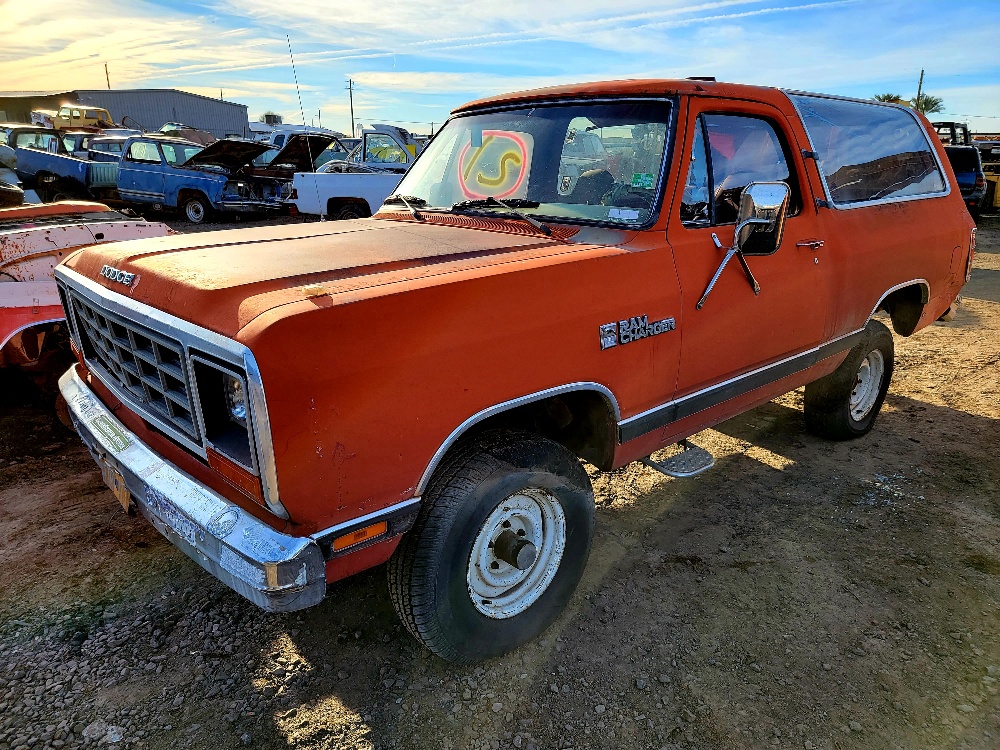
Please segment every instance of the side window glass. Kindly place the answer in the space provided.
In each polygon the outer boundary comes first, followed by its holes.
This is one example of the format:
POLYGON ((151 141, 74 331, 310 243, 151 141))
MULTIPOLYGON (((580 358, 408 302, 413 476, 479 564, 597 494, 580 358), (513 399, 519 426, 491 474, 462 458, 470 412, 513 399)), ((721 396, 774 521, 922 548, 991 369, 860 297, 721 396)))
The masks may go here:
POLYGON ((803 123, 818 157, 818 162, 829 196, 835 204, 842 205, 939 193, 946 191, 947 186, 925 132, 913 115, 903 108, 856 101, 833 99, 803 95, 790 95, 802 116, 803 123))
POLYGON ((710 222, 709 180, 708 163, 704 134, 704 123, 700 116, 696 124, 687 177, 685 181, 680 210, 681 222, 702 224, 710 222))
POLYGON ((158 151, 155 144, 147 142, 138 141, 132 143, 128 151, 127 158, 132 161, 147 163, 160 163, 160 159, 158 151))
POLYGON ((703 114, 710 152, 713 195, 716 225, 736 222, 742 190, 752 182, 767 181, 780 181, 790 185, 792 193, 791 208, 798 206, 797 192, 781 143, 773 126, 764 119, 745 116, 703 114))
POLYGON ((278 134, 274 139, 273 145, 280 148, 284 144, 285 138, 285 134, 278 134))
POLYGON ((72 109, 72 118, 76 119, 80 119, 81 118, 81 114, 80 110, 76 109, 72 109))

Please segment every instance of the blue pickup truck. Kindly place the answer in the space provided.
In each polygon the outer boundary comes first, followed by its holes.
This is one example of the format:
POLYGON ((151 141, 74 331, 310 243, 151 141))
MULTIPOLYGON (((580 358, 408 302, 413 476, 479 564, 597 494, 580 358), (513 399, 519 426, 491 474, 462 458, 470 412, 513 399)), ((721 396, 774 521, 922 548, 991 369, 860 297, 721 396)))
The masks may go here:
POLYGON ((269 144, 239 140, 221 140, 207 146, 168 136, 143 135, 130 137, 124 144, 120 159, 115 163, 99 161, 108 155, 90 154, 88 159, 28 148, 17 148, 17 172, 26 185, 41 187, 51 200, 55 196, 99 198, 103 200, 181 209, 189 221, 200 224, 216 212, 242 213, 276 211, 284 208, 293 165, 280 169, 298 151, 318 155, 327 144, 312 143, 305 149, 293 139, 264 167, 256 167, 253 161, 272 148, 269 144))

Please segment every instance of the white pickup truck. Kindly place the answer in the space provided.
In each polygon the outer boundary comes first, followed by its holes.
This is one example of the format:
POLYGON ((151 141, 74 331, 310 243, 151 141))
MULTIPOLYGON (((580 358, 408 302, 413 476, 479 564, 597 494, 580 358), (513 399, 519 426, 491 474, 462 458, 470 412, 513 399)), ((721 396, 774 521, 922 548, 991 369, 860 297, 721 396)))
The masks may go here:
POLYGON ((334 220, 370 217, 392 192, 424 144, 404 129, 389 125, 378 124, 364 130, 361 141, 346 159, 328 162, 317 172, 296 173, 293 178, 292 189, 288 202, 296 209, 291 213, 310 214, 334 220))

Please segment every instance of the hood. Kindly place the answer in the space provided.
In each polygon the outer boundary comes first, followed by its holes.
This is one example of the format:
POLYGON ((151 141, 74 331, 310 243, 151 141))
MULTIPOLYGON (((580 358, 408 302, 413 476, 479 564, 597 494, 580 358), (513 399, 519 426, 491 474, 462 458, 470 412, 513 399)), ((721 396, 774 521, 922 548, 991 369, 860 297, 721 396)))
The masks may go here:
POLYGON ((504 263, 508 269, 524 267, 510 261, 580 252, 623 242, 633 234, 610 229, 587 239, 603 241, 599 246, 529 234, 403 221, 371 219, 354 221, 261 227, 155 238, 94 246, 67 259, 66 265, 94 283, 231 338, 258 315, 282 305, 323 296, 326 306, 344 304, 369 294, 386 293, 387 285, 434 276, 443 281, 442 272, 495 268, 504 263), (131 289, 100 275, 103 265, 137 275, 131 289))
POLYGON ((286 169, 291 172, 310 172, 314 170, 313 165, 317 156, 337 139, 333 136, 318 134, 296 134, 290 136, 286 144, 267 165, 269 168, 286 169))
POLYGON ((194 168, 206 166, 215 166, 224 168, 228 170, 236 170, 249 164, 256 157, 268 150, 269 145, 258 142, 230 139, 225 139, 214 142, 178 166, 182 168, 194 168))

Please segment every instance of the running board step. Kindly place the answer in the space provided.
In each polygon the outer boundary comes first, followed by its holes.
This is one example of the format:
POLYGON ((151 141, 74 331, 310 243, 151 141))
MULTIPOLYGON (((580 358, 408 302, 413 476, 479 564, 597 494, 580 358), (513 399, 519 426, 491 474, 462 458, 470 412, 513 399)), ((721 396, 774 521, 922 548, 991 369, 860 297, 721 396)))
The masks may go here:
POLYGON ((705 449, 692 444, 686 440, 682 440, 677 444, 683 448, 682 452, 656 462, 650 457, 643 458, 641 462, 668 476, 679 478, 691 477, 701 473, 713 467, 715 462, 713 456, 705 449))

